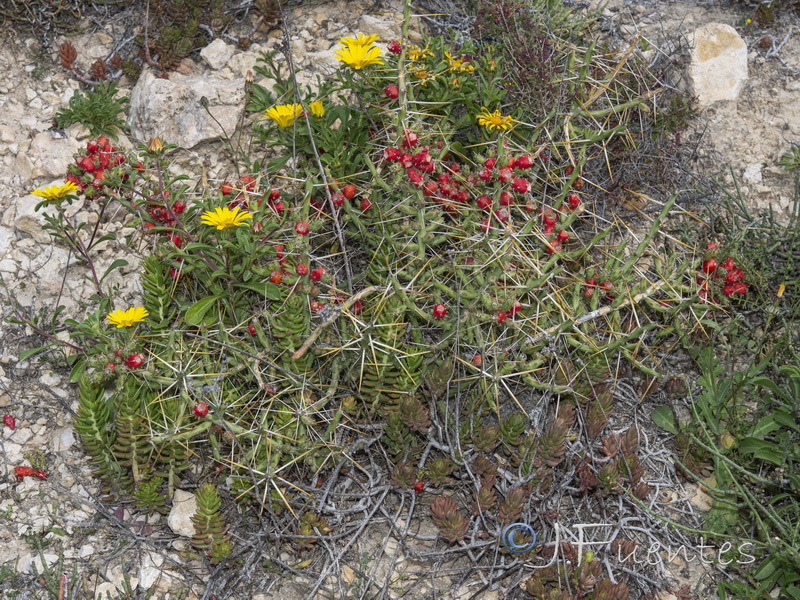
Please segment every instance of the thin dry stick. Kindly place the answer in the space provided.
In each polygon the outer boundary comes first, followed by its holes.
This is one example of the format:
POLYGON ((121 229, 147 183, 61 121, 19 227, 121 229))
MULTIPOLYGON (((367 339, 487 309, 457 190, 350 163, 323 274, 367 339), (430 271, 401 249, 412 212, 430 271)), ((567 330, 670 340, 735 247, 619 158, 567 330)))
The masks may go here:
POLYGON ((305 354, 324 330, 328 328, 331 324, 337 320, 344 310, 348 310, 363 297, 377 291, 384 291, 383 287, 371 286, 360 291, 349 299, 343 304, 342 309, 334 311, 331 316, 327 319, 315 330, 311 334, 298 350, 292 356, 292 360, 298 360, 305 354))

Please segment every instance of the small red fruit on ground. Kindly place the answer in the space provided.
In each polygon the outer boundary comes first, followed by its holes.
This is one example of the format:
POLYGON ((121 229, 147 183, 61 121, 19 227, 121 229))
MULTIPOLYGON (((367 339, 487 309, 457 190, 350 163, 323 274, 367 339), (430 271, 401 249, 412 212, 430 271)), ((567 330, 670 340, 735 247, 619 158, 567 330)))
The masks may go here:
POLYGON ((224 196, 229 196, 235 191, 233 187, 230 183, 226 182, 221 187, 221 194, 224 196))
POLYGON ((485 167, 489 169, 493 169, 496 165, 497 161, 496 157, 489 157, 483 163, 485 167))
POLYGON ((204 402, 197 402, 194 407, 194 412, 197 417, 203 418, 208 415, 209 410, 208 405, 204 402))
POLYGON ((531 186, 530 182, 524 179, 518 179, 514 178, 512 183, 512 187, 516 192, 521 193, 527 193, 531 191, 531 186))
POLYGON ((300 263, 296 266, 295 270, 298 276, 305 276, 308 272, 308 268, 306 264, 304 263, 300 263))
POLYGON ((713 273, 717 269, 718 265, 718 261, 713 258, 707 260, 702 263, 702 271, 708 274, 713 273))
POLYGON ((397 41, 392 41, 387 45, 387 49, 390 53, 395 54, 399 54, 402 52, 402 48, 401 44, 397 41))
POLYGON ((533 167, 534 163, 533 158, 529 155, 524 155, 515 159, 514 164, 515 167, 521 169, 528 169, 533 167))
POLYGON ((562 243, 567 241, 569 239, 570 235, 566 230, 560 230, 557 236, 557 240, 562 243))
POLYGON ((361 199, 360 204, 360 209, 363 211, 367 211, 371 208, 372 204, 370 200, 365 197, 361 199))
POLYGON ((281 272, 277 270, 273 270, 270 276, 270 281, 275 284, 279 286, 282 282, 283 278, 283 276, 281 272))
POLYGON ((307 222, 303 221, 299 221, 295 227, 295 231, 300 235, 307 235, 309 232, 309 226, 307 222))
POLYGON ((482 356, 480 353, 476 353, 473 357, 471 362, 474 366, 479 367, 482 365, 483 361, 482 356))
POLYGON ((348 184, 342 188, 342 195, 347 199, 351 201, 357 192, 356 186, 352 184, 348 184))
POLYGON ((172 235, 169 239, 177 248, 181 248, 183 244, 183 240, 180 236, 176 235, 172 235))
POLYGON ((254 325, 255 324, 250 323, 248 326, 248 332, 250 336, 254 337, 257 335, 257 331, 254 325))
POLYGON ((436 320, 442 320, 447 315, 447 311, 446 307, 442 304, 436 304, 433 309, 433 315, 436 320))
POLYGON ((499 200, 500 206, 509 206, 513 204, 514 200, 514 195, 508 191, 503 191, 500 195, 499 200))
POLYGON ((387 98, 392 99, 397 99, 399 95, 399 89, 397 85, 393 84, 388 84, 383 90, 387 98))
POLYGON ((489 196, 485 195, 481 195, 476 198, 476 202, 477 206, 483 210, 488 210, 492 205, 492 200, 489 196))
POLYGON ((733 258, 729 256, 728 256, 724 262, 723 261, 722 266, 725 270, 729 271, 733 271, 736 267, 736 264, 733 258))
POLYGON ((16 429, 16 425, 15 418, 11 415, 6 415, 3 417, 3 421, 4 425, 13 431, 16 429))
POLYGON ((414 491, 418 493, 422 492, 424 489, 425 485, 424 481, 420 480, 418 480, 413 487, 414 491))
POLYGON ((502 324, 507 318, 508 317, 508 313, 504 311, 498 309, 497 314, 497 322, 498 324, 502 324))
POLYGON ((571 210, 576 210, 580 205, 581 201, 579 195, 574 193, 570 193, 567 199, 568 204, 571 210))
POLYGON ((324 273, 324 271, 321 267, 316 269, 312 270, 309 276, 309 277, 312 282, 316 282, 320 281, 324 273))
POLYGON ((717 244, 713 242, 709 242, 706 247, 706 250, 709 251, 713 251, 718 249, 718 245, 717 244))
POLYGON ((43 470, 36 470, 34 474, 35 477, 40 480, 46 480, 48 479, 48 475, 47 471, 43 470))
POLYGON ((30 467, 19 466, 15 468, 15 476, 17 481, 21 481, 27 476, 35 476, 35 471, 30 467))
POLYGON ((126 359, 125 364, 128 368, 133 369, 141 367, 145 362, 145 358, 143 354, 139 353, 136 353, 131 355, 126 359))
MULTIPOLYGON (((505 167, 500 169, 498 177, 499 181, 505 183, 513 178, 513 171, 510 167, 505 167)), ((514 180, 517 181, 524 181, 522 180, 514 180)), ((528 186, 528 191, 530 188, 528 186)), ((521 190, 516 190, 519 191, 521 190)))

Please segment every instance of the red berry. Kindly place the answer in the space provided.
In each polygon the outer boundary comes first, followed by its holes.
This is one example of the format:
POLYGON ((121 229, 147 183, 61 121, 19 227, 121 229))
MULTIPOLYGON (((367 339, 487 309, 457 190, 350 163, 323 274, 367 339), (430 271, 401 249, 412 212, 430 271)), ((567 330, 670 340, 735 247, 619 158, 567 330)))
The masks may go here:
POLYGON ((250 336, 254 337, 258 334, 256 328, 252 322, 248 326, 248 332, 250 336))
POLYGON ((483 181, 487 182, 492 180, 492 175, 491 170, 485 167, 481 168, 478 172, 478 177, 483 181))
POLYGON ((476 198, 476 205, 483 210, 488 210, 492 205, 492 200, 489 196, 485 195, 481 195, 476 198))
POLYGON ((6 415, 3 417, 3 421, 6 427, 7 427, 13 431, 16 429, 16 425, 15 418, 11 415, 6 415))
POLYGON ((613 290, 614 286, 613 282, 607 281, 602 284, 599 287, 605 291, 606 291, 606 299, 610 301, 616 297, 610 291, 613 290))
POLYGON ((274 248, 276 252, 276 258, 279 260, 283 258, 284 256, 283 251, 284 253, 284 248, 282 244, 275 244, 274 248))
POLYGON ((731 284, 740 283, 744 281, 745 275, 744 270, 736 268, 726 273, 725 281, 727 284, 731 284))
POLYGON ((732 271, 736 268, 736 264, 733 258, 729 256, 728 256, 722 265, 723 268, 728 271, 732 271))
POLYGON ((513 194, 507 191, 503 191, 500 195, 499 202, 501 206, 509 206, 513 204, 514 198, 513 194))
POLYGON ((446 307, 442 304, 436 304, 433 309, 433 315, 436 320, 440 320, 446 317, 447 311, 446 307))
POLYGON ((276 189, 277 188, 272 188, 269 195, 269 199, 270 201, 274 201, 279 199, 281 194, 280 190, 276 189))
POLYGON ((485 167, 489 169, 493 169, 496 165, 497 160, 496 157, 489 157, 483 163, 485 167))
POLYGON ((364 197, 363 199, 362 197, 360 204, 360 208, 362 211, 366 211, 370 209, 372 205, 371 201, 368 198, 364 197))
POLYGON ((709 251, 713 251, 718 249, 718 245, 717 244, 713 242, 709 242, 706 247, 706 250, 709 251))
POLYGON ((483 232, 488 232, 491 227, 490 220, 487 218, 480 220, 479 225, 480 227, 483 232))
POLYGON ((181 214, 185 211, 186 207, 186 203, 185 202, 180 200, 177 200, 173 203, 172 208, 173 212, 177 215, 181 214))
POLYGON ((524 155, 515 159, 514 164, 515 167, 521 169, 528 169, 533 167, 534 163, 533 158, 529 155, 524 155))
POLYGON ((391 162, 396 161, 400 158, 401 154, 400 150, 393 148, 386 148, 384 151, 384 159, 391 162))
POLYGON ((402 48, 401 44, 397 41, 391 41, 387 46, 387 50, 391 53, 395 54, 399 54, 402 52, 402 48))
POLYGON ((418 480, 413 487, 413 490, 418 493, 422 492, 424 489, 425 485, 424 481, 420 480, 418 480))
MULTIPOLYGON (((505 167, 500 169, 498 177, 499 181, 504 183, 512 179, 513 175, 513 171, 510 167, 505 167)), ((530 187, 527 188, 530 189, 530 187)), ((521 181, 523 180, 518 180, 521 181)))
POLYGON ((125 364, 128 368, 133 369, 141 367, 145 362, 145 358, 143 354, 139 353, 136 353, 131 355, 126 359, 125 364))
POLYGON ((413 132, 405 130, 403 134, 403 138, 402 145, 403 148, 409 148, 415 146, 418 142, 418 136, 413 132))
POLYGON ((332 200, 332 204, 336 207, 340 207, 344 205, 345 198, 344 197, 341 193, 337 192, 332 194, 331 198, 332 200))
POLYGON ((702 271, 708 274, 713 273, 717 269, 718 265, 718 261, 713 258, 707 260, 702 263, 702 271))
POLYGON ((399 89, 397 85, 393 84, 388 84, 383 90, 387 98, 392 99, 397 99, 399 95, 399 89))
POLYGON ((508 221, 510 217, 510 216, 507 210, 503 208, 502 208, 497 211, 496 211, 495 215, 498 221, 502 223, 504 223, 508 221))
POLYGON ((584 297, 588 299, 592 297, 594 293, 596 285, 596 279, 590 279, 585 282, 585 286, 583 291, 584 297))
POLYGON ((432 196, 436 194, 439 190, 439 186, 437 182, 430 180, 425 182, 423 186, 423 194, 426 196, 432 196))
POLYGON ((408 168, 412 166, 414 162, 412 155, 407 153, 403 153, 398 159, 404 168, 408 168))
POLYGON ((406 170, 408 178, 412 184, 418 187, 420 186, 423 178, 422 174, 418 171, 412 167, 410 167, 406 170))
POLYGON ((515 178, 512 183, 512 187, 516 192, 521 193, 526 193, 530 192, 531 188, 531 183, 524 179, 519 179, 515 178))
POLYGON ((345 198, 351 201, 356 194, 357 190, 356 186, 352 184, 348 184, 342 188, 342 193, 345 198))
POLYGON ((116 368, 116 364, 113 362, 108 362, 103 368, 103 370, 108 372, 112 374, 115 372, 116 368))
POLYGON ((321 267, 316 269, 312 270, 309 276, 309 277, 312 282, 319 282, 324 274, 324 271, 321 267))
POLYGON ((92 154, 98 151, 99 147, 96 140, 91 140, 87 142, 87 146, 86 147, 87 153, 92 154))
POLYGON ((546 228, 554 228, 556 224, 556 220, 554 217, 548 216, 546 217, 545 217, 543 221, 546 228))
POLYGON ((508 312, 508 316, 513 316, 522 309, 522 306, 520 302, 515 300, 511 308, 508 312))
POLYGON ((285 206, 284 201, 280 200, 272 203, 271 202, 270 207, 274 212, 278 214, 282 214, 285 210, 285 206))
POLYGON ((300 235, 307 235, 309 232, 309 226, 307 222, 303 221, 299 221, 295 227, 295 231, 300 235))
POLYGON ((546 251, 550 254, 556 253, 561 251, 562 247, 561 246, 561 241, 556 240, 549 242, 546 246, 546 251))
POLYGON ((230 183, 226 182, 221 187, 221 192, 223 196, 226 196, 230 195, 235 191, 233 187, 230 183))
POLYGON ((34 474, 35 477, 40 480, 46 480, 48 479, 48 475, 47 471, 43 470, 36 470, 34 474))
POLYGON ((557 236, 557 240, 562 243, 567 241, 569 238, 569 234, 570 233, 565 230, 560 230, 557 236))
POLYGON ((183 244, 183 240, 180 236, 176 235, 173 235, 169 238, 171 242, 175 244, 177 248, 181 248, 183 244))
POLYGON ((79 162, 78 166, 82 168, 85 172, 90 173, 94 172, 96 169, 96 165, 92 159, 88 157, 83 157, 79 162))
POLYGON ((202 418, 208 415, 209 409, 208 405, 204 402, 199 402, 195 404, 194 409, 195 416, 202 418))
POLYGON ((103 147, 107 146, 110 144, 110 140, 106 137, 101 135, 97 138, 97 142, 98 146, 103 147))
POLYGON ((501 324, 507 319, 508 315, 505 311, 499 310, 497 312, 497 324, 501 324))
POLYGON ((283 278, 283 276, 281 272, 277 270, 273 270, 270 276, 270 281, 275 284, 279 286, 282 282, 283 278))
POLYGON ((481 366, 483 361, 482 356, 480 353, 476 353, 473 357, 471 362, 474 366, 479 367, 481 366))
POLYGON ((361 300, 357 300, 352 306, 352 310, 353 314, 358 315, 360 315, 363 311, 363 303, 361 300))
POLYGON ((299 263, 296 267, 296 274, 299 276, 303 276, 307 274, 308 273, 308 269, 307 265, 303 263, 299 263))
POLYGON ((581 200, 579 194, 572 193, 568 195, 567 201, 570 209, 575 210, 580 206, 581 200))

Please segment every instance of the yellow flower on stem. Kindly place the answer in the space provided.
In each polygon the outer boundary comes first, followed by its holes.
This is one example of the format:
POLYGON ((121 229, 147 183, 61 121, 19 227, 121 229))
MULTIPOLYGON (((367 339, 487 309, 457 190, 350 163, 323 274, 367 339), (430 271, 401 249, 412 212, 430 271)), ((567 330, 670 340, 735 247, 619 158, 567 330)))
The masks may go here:
POLYGON ((130 327, 144 320, 148 315, 148 311, 143 307, 134 307, 124 311, 120 310, 116 310, 108 314, 106 317, 110 324, 114 325, 118 328, 123 328, 130 327))
POLYGON ((299 104, 287 104, 285 105, 277 105, 266 110, 263 116, 272 120, 282 127, 291 127, 296 119, 303 114, 303 107, 299 104))
POLYGON ((407 51, 406 55, 409 61, 416 61, 421 60, 427 58, 433 57, 433 53, 429 50, 427 46, 425 48, 421 48, 416 45, 407 45, 407 51))
POLYGON ((448 71, 451 72, 468 73, 474 71, 474 67, 462 58, 456 58, 452 57, 449 53, 445 52, 445 56, 448 62, 448 71))
POLYGON ((380 58, 380 49, 375 43, 378 39, 377 35, 364 36, 363 34, 359 34, 357 38, 349 37, 342 38, 338 41, 344 46, 339 48, 335 52, 337 59, 354 69, 359 70, 365 67, 378 64, 383 65, 384 63, 380 58))
POLYGON ((513 117, 506 115, 501 115, 500 111, 496 110, 491 113, 484 107, 482 107, 482 112, 475 116, 477 118, 478 124, 490 130, 497 129, 506 130, 510 128, 513 122, 513 117))
POLYGON ((79 189, 77 185, 71 181, 59 186, 50 186, 43 189, 36 189, 31 192, 31 194, 38 196, 49 202, 57 202, 65 198, 79 189))
POLYGON ((312 114, 317 117, 323 117, 325 113, 325 109, 321 100, 317 100, 310 103, 309 106, 312 114))
POLYGON ((201 222, 206 225, 212 226, 219 230, 223 230, 229 228, 238 227, 244 224, 246 219, 252 219, 252 213, 242 210, 238 207, 231 209, 227 207, 224 207, 204 212, 201 217, 201 222))

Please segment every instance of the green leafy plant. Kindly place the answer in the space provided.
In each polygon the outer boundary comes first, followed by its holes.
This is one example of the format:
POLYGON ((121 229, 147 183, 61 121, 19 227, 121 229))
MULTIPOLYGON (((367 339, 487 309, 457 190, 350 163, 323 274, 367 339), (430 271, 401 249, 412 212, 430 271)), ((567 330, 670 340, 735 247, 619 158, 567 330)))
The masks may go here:
POLYGON ((120 131, 127 131, 127 125, 123 115, 130 100, 126 97, 117 97, 117 83, 112 81, 103 81, 93 86, 83 94, 77 89, 70 99, 67 107, 59 110, 56 115, 55 120, 58 128, 65 128, 75 123, 79 123, 88 128, 92 136, 108 135, 115 139, 120 131))
POLYGON ((230 537, 227 533, 227 528, 220 513, 220 499, 215 486, 211 483, 206 483, 197 490, 196 498, 197 502, 197 509, 191 519, 195 529, 191 542, 194 547, 206 551, 212 564, 219 564, 232 550, 230 542, 230 537))

